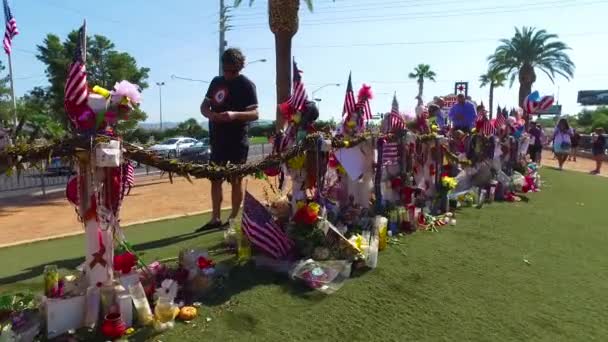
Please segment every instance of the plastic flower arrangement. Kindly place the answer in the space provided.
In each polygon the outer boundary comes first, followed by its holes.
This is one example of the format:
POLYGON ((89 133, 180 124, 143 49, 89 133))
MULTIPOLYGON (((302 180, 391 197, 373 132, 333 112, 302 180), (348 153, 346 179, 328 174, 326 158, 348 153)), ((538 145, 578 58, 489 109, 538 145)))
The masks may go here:
POLYGON ((445 176, 441 178, 441 184, 443 189, 447 192, 454 190, 457 186, 458 182, 455 178, 446 176, 445 176))
POLYGON ((301 154, 291 159, 287 162, 288 167, 293 170, 302 170, 304 167, 306 160, 306 156, 305 154, 301 154))
POLYGON ((307 204, 303 202, 299 202, 297 205, 297 210, 295 214, 293 219, 298 225, 311 226, 316 225, 319 219, 320 206, 318 203, 312 202, 307 204))

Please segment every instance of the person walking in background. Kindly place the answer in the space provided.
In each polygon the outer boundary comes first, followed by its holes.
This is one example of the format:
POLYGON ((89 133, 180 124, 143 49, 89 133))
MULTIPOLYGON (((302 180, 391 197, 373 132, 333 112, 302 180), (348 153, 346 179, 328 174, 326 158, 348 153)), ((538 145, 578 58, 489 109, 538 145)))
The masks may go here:
MULTIPOLYGON (((255 84, 241 73, 245 65, 245 57, 239 49, 231 48, 225 51, 222 57, 223 75, 213 78, 200 108, 202 115, 212 123, 210 130, 211 164, 223 166, 228 164, 239 165, 247 162, 249 147, 248 131, 249 123, 258 119, 258 102, 255 84)), ((212 215, 211 220, 196 231, 203 231, 225 227, 228 223, 222 223, 221 218, 222 188, 222 180, 211 180, 212 215)), ((229 219, 237 218, 243 198, 242 176, 227 177, 232 186, 232 211, 229 219)))
POLYGON ((593 158, 596 163, 596 169, 592 171, 591 170, 591 174, 597 175, 601 173, 601 168, 605 154, 606 145, 606 141, 605 132, 603 128, 596 128, 595 133, 593 137, 593 141, 592 150, 593 158))
POLYGON ((542 159, 543 137, 542 129, 540 127, 537 122, 532 122, 529 132, 531 139, 530 143, 529 148, 530 159, 538 165, 540 165, 542 159))
POLYGON ((135 168, 133 164, 130 160, 127 160, 125 164, 123 166, 123 186, 127 189, 126 194, 126 196, 128 196, 134 185, 135 181, 135 168))
POLYGON ((553 142, 553 149, 557 158, 559 166, 559 170, 563 170, 563 165, 567 159, 571 152, 572 148, 572 137, 573 133, 566 119, 562 117, 559 121, 555 129, 552 140, 553 142))
POLYGON ((576 129, 573 129, 572 142, 572 149, 571 153, 568 158, 568 161, 572 161, 576 162, 576 158, 580 141, 580 135, 576 129))

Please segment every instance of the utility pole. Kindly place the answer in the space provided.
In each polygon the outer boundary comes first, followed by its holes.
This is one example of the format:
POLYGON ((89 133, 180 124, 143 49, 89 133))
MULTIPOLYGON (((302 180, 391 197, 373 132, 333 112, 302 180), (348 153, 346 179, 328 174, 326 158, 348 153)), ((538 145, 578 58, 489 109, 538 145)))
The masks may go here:
POLYGON ((219 75, 222 76, 223 72, 221 59, 227 45, 225 38, 225 33, 231 28, 228 24, 230 17, 229 13, 231 6, 225 6, 225 0, 220 0, 219 19, 219 60, 218 58, 219 66, 219 75))
POLYGON ((159 105, 160 123, 160 130, 162 133, 163 127, 162 106, 162 86, 166 85, 165 84, 165 82, 156 82, 157 87, 158 85, 159 91, 159 105))

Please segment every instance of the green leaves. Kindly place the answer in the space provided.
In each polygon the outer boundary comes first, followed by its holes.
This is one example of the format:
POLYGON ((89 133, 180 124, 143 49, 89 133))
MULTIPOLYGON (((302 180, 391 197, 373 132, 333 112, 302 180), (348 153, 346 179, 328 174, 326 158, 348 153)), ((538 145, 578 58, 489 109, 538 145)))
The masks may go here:
POLYGON ((511 77, 511 81, 514 81, 521 68, 525 65, 531 66, 546 74, 552 81, 557 75, 569 79, 573 77, 575 66, 566 52, 571 49, 564 43, 558 40, 558 36, 554 34, 549 33, 545 30, 525 26, 520 29, 515 27, 515 35, 510 39, 503 39, 493 55, 488 57, 490 69, 496 69, 505 73, 511 77))

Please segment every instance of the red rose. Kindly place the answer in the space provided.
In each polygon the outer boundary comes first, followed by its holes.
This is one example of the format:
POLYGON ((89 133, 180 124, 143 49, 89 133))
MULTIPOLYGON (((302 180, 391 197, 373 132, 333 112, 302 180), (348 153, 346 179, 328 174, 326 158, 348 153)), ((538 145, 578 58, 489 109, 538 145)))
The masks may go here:
POLYGON ((264 170, 265 175, 269 177, 274 177, 278 175, 279 175, 280 171, 281 170, 277 167, 271 167, 264 170))
POLYGON ((199 257, 197 262, 198 264, 199 269, 203 270, 214 266, 214 264, 212 260, 201 256, 202 257, 199 257))
POLYGON ((391 180, 391 188, 395 190, 401 188, 403 182, 402 182, 401 178, 397 177, 392 179, 391 180))
POLYGON ((337 168, 339 165, 339 163, 337 159, 333 153, 329 156, 329 160, 328 163, 329 167, 333 168, 337 168))
POLYGON ((136 263, 137 259, 135 255, 129 252, 126 252, 119 255, 115 255, 113 261, 115 270, 119 271, 123 274, 127 274, 131 272, 136 263))
POLYGON ((305 205, 297 211, 294 217, 294 220, 299 223, 302 223, 307 225, 311 225, 317 222, 318 218, 317 213, 311 208, 307 205, 305 205))

